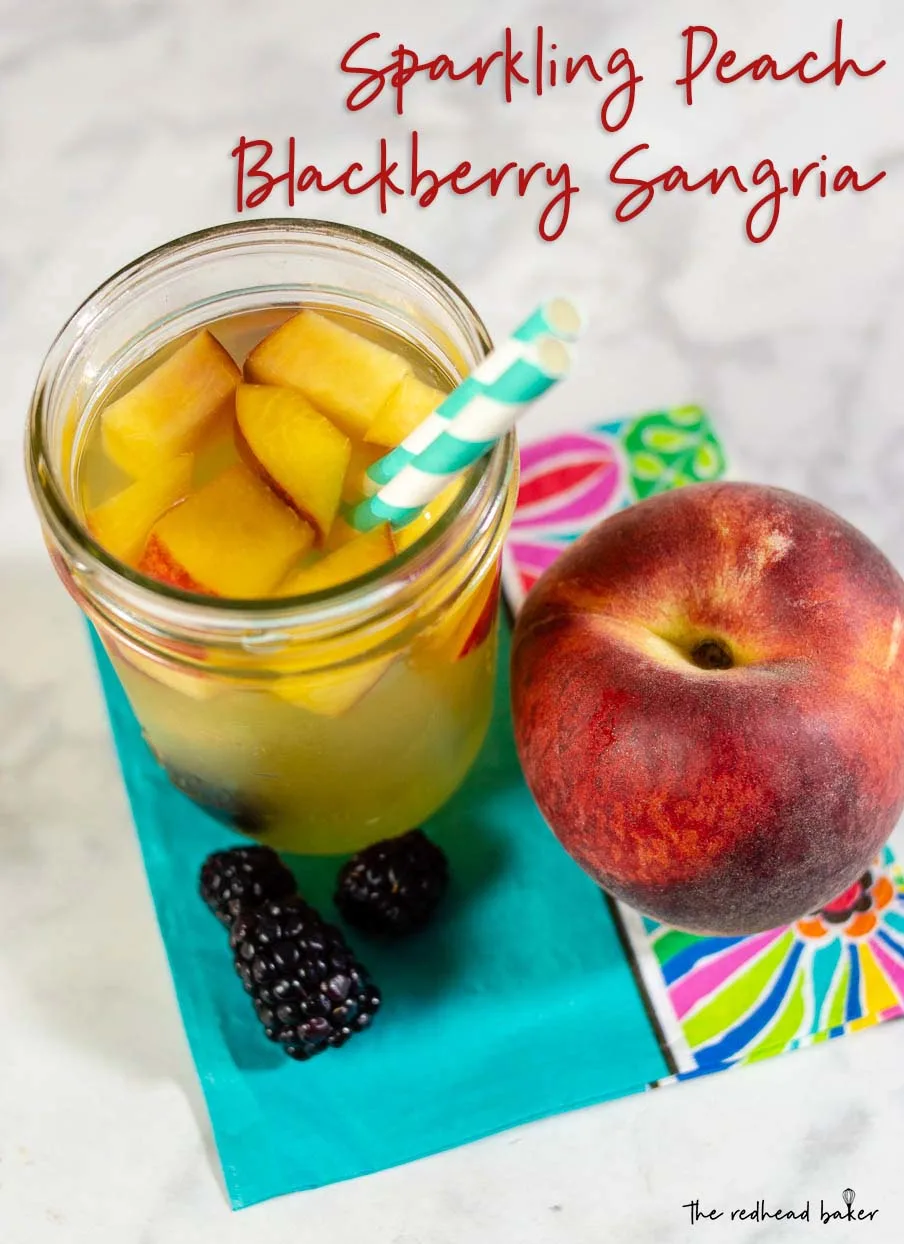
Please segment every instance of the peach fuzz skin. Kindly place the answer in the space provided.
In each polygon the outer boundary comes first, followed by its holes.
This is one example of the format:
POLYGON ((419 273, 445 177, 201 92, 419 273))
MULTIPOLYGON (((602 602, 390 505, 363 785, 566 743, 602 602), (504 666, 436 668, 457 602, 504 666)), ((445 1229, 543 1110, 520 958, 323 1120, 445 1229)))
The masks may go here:
POLYGON ((820 505, 784 490, 751 484, 696 484, 645 501, 610 517, 570 548, 534 586, 517 622, 512 655, 512 690, 516 743, 528 784, 548 824, 579 865, 606 890, 659 920, 700 933, 745 934, 784 925, 828 902, 863 871, 892 830, 904 806, 904 582, 882 553, 860 532, 820 505), (708 640, 731 667, 698 668, 708 640))

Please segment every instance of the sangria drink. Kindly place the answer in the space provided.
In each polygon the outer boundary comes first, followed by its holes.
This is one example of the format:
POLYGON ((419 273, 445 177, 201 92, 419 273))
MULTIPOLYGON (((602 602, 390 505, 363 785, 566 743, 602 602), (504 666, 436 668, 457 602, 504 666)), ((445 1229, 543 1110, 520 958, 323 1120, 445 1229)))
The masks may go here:
POLYGON ((451 795, 477 756, 489 722, 495 672, 499 553, 514 499, 514 448, 511 436, 404 528, 353 531, 343 513, 365 494, 367 468, 401 441, 488 351, 488 337, 474 312, 452 284, 418 258, 369 234, 317 222, 282 221, 219 228, 170 244, 115 276, 77 312, 51 351, 35 395, 29 439, 30 476, 55 566, 97 630, 157 760, 182 792, 241 831, 282 850, 343 853, 421 823, 451 795))

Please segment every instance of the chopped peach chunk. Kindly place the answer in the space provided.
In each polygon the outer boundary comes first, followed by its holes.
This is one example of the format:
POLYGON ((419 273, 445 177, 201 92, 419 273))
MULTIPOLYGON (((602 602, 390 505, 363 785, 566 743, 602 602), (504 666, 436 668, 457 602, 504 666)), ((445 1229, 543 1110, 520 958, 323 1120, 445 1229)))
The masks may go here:
POLYGON ((360 533, 348 523, 341 513, 335 519, 324 547, 325 551, 329 553, 341 548, 358 537, 360 533))
MULTIPOLYGON (((489 590, 485 592, 483 585, 477 595, 482 596, 483 602, 480 612, 474 619, 458 652, 458 659, 464 658, 481 646, 490 634, 497 614, 499 593, 501 578, 501 566, 497 565, 495 573, 489 578, 489 590)), ((471 622, 473 615, 469 610, 467 622, 471 622)))
POLYGON ((240 461, 235 432, 234 402, 208 427, 199 441, 194 455, 195 461, 193 480, 195 487, 201 487, 230 467, 240 461))
POLYGON ((460 477, 451 481, 410 523, 394 532, 394 538, 397 550, 401 552, 409 547, 436 524, 458 495, 463 484, 460 477))
POLYGON ((185 591, 208 595, 219 595, 213 588, 195 578, 180 563, 157 533, 153 531, 149 536, 138 565, 138 569, 147 576, 185 591))
POLYGON ((190 486, 193 466, 193 456, 186 453, 161 466, 153 475, 138 480, 108 500, 89 511, 86 517, 89 528, 99 543, 121 561, 132 562, 140 555, 152 527, 162 514, 187 495, 190 486))
POLYGON ((447 395, 440 390, 426 384, 409 373, 389 397, 366 433, 365 440, 386 447, 397 447, 421 422, 437 408, 447 395))
POLYGON ((350 441, 298 391, 284 387, 242 384, 236 392, 236 414, 240 447, 251 465, 280 497, 315 528, 321 543, 328 532, 338 510, 342 488, 351 453, 350 441))
POLYGON ((302 310, 263 339, 249 355, 245 363, 245 377, 250 383, 296 387, 349 435, 359 437, 365 434, 392 392, 411 370, 405 359, 328 318, 310 310, 302 310))
POLYGON ((496 614, 500 575, 499 566, 485 574, 478 584, 453 603, 434 626, 423 636, 418 645, 419 653, 428 661, 439 659, 452 661, 463 658, 480 646, 490 633, 496 614))
POLYGON ((394 660, 394 655, 385 655, 354 666, 283 677, 275 683, 276 695, 319 716, 339 717, 354 706, 378 681, 394 660))
POLYGON ((109 458, 125 472, 135 478, 149 474, 165 462, 195 448, 208 426, 231 398, 241 378, 241 373, 229 354, 206 329, 191 338, 129 391, 105 408, 101 416, 103 446, 109 458))
POLYGON ((187 590, 240 599, 258 598, 270 594, 292 564, 313 544, 313 529, 286 506, 243 463, 231 467, 166 514, 153 527, 138 568, 146 574, 187 590))
POLYGON ((389 525, 383 525, 350 541, 313 564, 292 572, 280 588, 280 595, 299 595, 324 590, 359 577, 378 567, 395 555, 395 546, 389 525))
POLYGON ((125 663, 155 682, 198 701, 210 700, 223 692, 226 686, 223 680, 187 666, 177 666, 174 662, 136 650, 130 645, 118 644, 108 641, 107 648, 115 664, 125 663))

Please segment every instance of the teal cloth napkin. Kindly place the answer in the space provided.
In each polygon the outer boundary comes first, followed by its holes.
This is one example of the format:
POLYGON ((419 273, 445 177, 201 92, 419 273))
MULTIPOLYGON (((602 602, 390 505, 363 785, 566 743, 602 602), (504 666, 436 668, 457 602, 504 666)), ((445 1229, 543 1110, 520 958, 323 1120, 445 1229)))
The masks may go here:
MULTIPOLYGON (((521 1123, 640 1090, 670 1074, 606 900, 559 847, 537 812, 519 771, 508 712, 508 629, 503 625, 494 718, 484 750, 463 788, 426 827, 450 858, 453 886, 432 928, 400 944, 386 945, 349 930, 349 939, 383 990, 383 1007, 373 1027, 343 1049, 295 1064, 266 1040, 231 964, 226 935, 197 896, 197 872, 207 853, 241 841, 172 788, 147 749, 123 691, 96 637, 93 642, 116 744, 187 1037, 202 1085, 231 1203, 236 1209, 291 1191, 313 1188, 417 1159, 521 1123)), ((331 898, 337 858, 291 860, 304 895, 329 918, 337 919, 331 898)))

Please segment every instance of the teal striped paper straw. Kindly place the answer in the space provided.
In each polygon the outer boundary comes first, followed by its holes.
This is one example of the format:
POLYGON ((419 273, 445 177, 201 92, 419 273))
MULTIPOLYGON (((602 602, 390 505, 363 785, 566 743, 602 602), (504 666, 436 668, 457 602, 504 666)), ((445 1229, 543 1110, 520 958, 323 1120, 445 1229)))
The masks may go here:
POLYGON ((512 334, 512 338, 526 342, 530 342, 541 336, 550 336, 567 343, 572 343, 578 340, 584 325, 584 318, 578 307, 570 300, 561 297, 557 297, 546 301, 531 314, 512 334))
MULTIPOLYGON (((467 398, 452 421, 445 421, 445 429, 373 496, 365 499, 348 512, 347 521, 358 531, 365 532, 387 522, 395 528, 406 526, 453 479, 490 450, 499 438, 508 431, 532 403, 544 394, 566 374, 571 365, 571 352, 566 344, 551 337, 539 337, 528 346, 515 372, 509 367, 500 379, 506 380, 499 390, 489 385, 481 392, 469 386, 467 398)), ((452 396, 457 395, 468 383, 467 379, 452 396)))
POLYGON ((444 432, 451 420, 478 395, 489 395, 503 401, 534 400, 530 398, 506 397, 511 393, 519 394, 532 381, 526 370, 526 354, 531 343, 545 336, 568 342, 575 341, 583 329, 583 317, 573 302, 557 296, 543 303, 498 347, 396 447, 369 468, 365 477, 370 493, 379 490, 408 465, 444 432))

